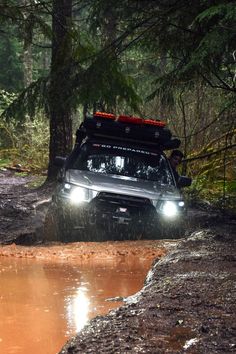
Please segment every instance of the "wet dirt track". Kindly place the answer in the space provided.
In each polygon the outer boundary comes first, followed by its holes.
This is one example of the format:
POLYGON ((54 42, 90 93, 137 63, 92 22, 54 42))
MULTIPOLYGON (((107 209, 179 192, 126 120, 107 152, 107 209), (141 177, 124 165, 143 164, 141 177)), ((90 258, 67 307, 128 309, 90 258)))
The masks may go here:
POLYGON ((146 285, 140 293, 127 299, 127 304, 102 318, 96 318, 80 333, 75 337, 62 349, 61 354, 78 353, 187 353, 195 354, 202 353, 236 353, 236 295, 235 240, 235 235, 206 229, 195 233, 186 240, 182 241, 165 257, 155 263, 146 280, 146 285))
POLYGON ((81 254, 81 258, 86 257, 115 257, 120 254, 137 257, 157 257, 167 254, 156 262, 149 274, 144 288, 136 296, 129 298, 124 306, 103 317, 97 317, 75 337, 70 340, 62 350, 60 354, 79 353, 220 353, 236 353, 236 347, 236 301, 235 248, 236 225, 234 217, 229 219, 220 216, 204 214, 204 221, 202 215, 198 216, 197 221, 190 226, 187 239, 172 241, 163 241, 157 245, 157 241, 137 241, 131 248, 124 242, 102 249, 99 243, 96 248, 94 243, 77 245, 72 249, 71 245, 66 246, 54 245, 49 247, 40 243, 40 233, 44 216, 44 212, 50 190, 44 189, 31 191, 24 187, 26 179, 14 180, 14 176, 7 172, 0 173, 0 211, 1 222, 0 239, 1 244, 39 243, 34 247, 21 247, 14 244, 1 247, 1 254, 6 256, 29 257, 53 257, 60 261, 81 254))
POLYGON ((35 180, 35 176, 25 177, 17 176, 14 172, 5 170, 3 171, 0 170, 0 244, 23 243, 31 244, 37 242, 38 237, 40 242, 40 234, 45 216, 45 211, 48 205, 53 186, 49 186, 45 188, 41 188, 36 190, 28 188, 27 184, 35 180))

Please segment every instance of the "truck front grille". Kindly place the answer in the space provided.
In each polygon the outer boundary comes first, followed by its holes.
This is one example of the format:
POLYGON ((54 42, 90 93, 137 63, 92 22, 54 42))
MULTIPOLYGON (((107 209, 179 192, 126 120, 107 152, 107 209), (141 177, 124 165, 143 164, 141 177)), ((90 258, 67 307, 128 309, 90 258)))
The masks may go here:
POLYGON ((150 200, 147 198, 145 198, 133 196, 118 194, 113 193, 101 192, 96 199, 99 204, 111 204, 129 207, 140 208, 146 207, 152 205, 150 200))

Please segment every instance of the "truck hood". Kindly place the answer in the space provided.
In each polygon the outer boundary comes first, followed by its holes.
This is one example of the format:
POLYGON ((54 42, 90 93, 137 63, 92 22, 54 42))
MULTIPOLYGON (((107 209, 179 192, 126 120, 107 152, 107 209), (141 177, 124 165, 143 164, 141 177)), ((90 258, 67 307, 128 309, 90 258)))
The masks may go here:
POLYGON ((147 198, 154 201, 155 200, 162 199, 175 200, 180 198, 180 192, 176 187, 168 185, 159 184, 154 181, 147 181, 135 178, 117 175, 110 175, 91 172, 78 170, 67 170, 66 175, 66 182, 79 186, 87 188, 99 192, 104 192, 113 193, 132 196, 138 197, 147 198))

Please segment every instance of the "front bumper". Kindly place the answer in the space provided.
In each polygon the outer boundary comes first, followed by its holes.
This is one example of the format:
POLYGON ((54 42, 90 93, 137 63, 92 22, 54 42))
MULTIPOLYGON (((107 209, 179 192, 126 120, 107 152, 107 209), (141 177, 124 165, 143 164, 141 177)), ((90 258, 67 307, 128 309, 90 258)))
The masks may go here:
POLYGON ((184 216, 184 209, 180 210, 177 216, 173 218, 165 217, 161 211, 159 213, 157 210, 148 198, 144 198, 110 193, 106 192, 102 192, 88 203, 82 203, 74 206, 67 197, 62 196, 57 199, 57 210, 61 210, 64 218, 64 224, 68 224, 74 230, 99 229, 108 233, 123 232, 139 234, 140 233, 148 235, 154 233, 161 227, 168 227, 172 225, 174 226, 181 223, 184 216))

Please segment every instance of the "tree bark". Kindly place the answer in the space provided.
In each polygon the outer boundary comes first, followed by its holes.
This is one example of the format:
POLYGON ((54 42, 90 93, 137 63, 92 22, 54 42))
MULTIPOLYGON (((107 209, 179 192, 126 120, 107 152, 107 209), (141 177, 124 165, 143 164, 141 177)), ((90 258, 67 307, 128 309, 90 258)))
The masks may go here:
POLYGON ((53 0, 52 30, 53 34, 52 43, 51 71, 50 76, 49 101, 50 134, 49 157, 48 176, 48 180, 53 180, 56 178, 58 170, 53 163, 56 155, 65 156, 72 150, 72 122, 71 97, 71 79, 72 45, 70 29, 71 28, 72 8, 72 0, 53 0))
MULTIPOLYGON (((30 15, 23 11, 24 15, 24 32, 23 53, 22 58, 23 64, 24 86, 24 88, 26 88, 32 83, 33 79, 33 65, 32 48, 33 28, 31 15, 30 15)), ((27 7, 31 5, 29 0, 23 0, 22 2, 23 6, 27 7)))

